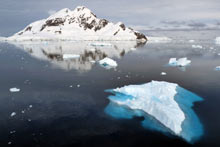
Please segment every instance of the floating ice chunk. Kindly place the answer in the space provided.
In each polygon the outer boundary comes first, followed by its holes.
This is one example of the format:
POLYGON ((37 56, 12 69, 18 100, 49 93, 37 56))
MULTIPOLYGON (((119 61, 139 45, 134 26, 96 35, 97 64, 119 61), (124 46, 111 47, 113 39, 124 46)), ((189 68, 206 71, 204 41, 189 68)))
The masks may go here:
POLYGON ((95 42, 88 44, 91 46, 112 46, 112 44, 111 43, 103 42, 95 42))
POLYGON ((167 75, 167 73, 163 72, 161 72, 161 75, 167 75))
POLYGON ((183 67, 188 65, 192 62, 185 57, 183 58, 181 58, 177 60, 176 58, 170 58, 169 63, 169 65, 174 66, 178 66, 183 67))
POLYGON ((10 116, 12 117, 16 115, 16 112, 12 112, 10 116))
POLYGON ((65 60, 70 59, 79 58, 80 56, 81 55, 73 54, 63 54, 63 59, 65 60))
POLYGON ((16 88, 10 88, 9 91, 12 92, 20 92, 20 89, 19 89, 15 87, 16 88))
POLYGON ((216 44, 220 44, 220 37, 217 37, 215 40, 216 44))
POLYGON ((196 41, 194 40, 189 40, 189 43, 194 43, 196 41))
POLYGON ((177 62, 177 66, 179 66, 183 67, 188 65, 192 62, 189 60, 185 57, 186 58, 180 58, 177 62))
POLYGON ((197 48, 202 49, 204 47, 200 45, 192 45, 192 48, 197 48))
POLYGON ((99 61, 99 64, 108 69, 117 67, 117 62, 107 57, 99 61))
POLYGON ((170 58, 169 63, 169 65, 177 65, 177 59, 175 58, 170 58))
POLYGON ((142 122, 142 125, 147 128, 158 130, 164 132, 170 132, 182 137, 189 142, 193 141, 201 136, 203 132, 202 126, 198 118, 192 109, 193 103, 197 101, 201 101, 202 98, 188 91, 174 83, 162 82, 157 81, 153 81, 148 83, 140 85, 131 85, 122 87, 110 90, 106 90, 106 92, 110 92, 115 95, 109 96, 110 104, 106 107, 105 112, 110 115, 116 118, 123 118, 130 119, 134 116, 142 116, 145 118, 142 122))
POLYGON ((217 66, 215 69, 215 70, 220 71, 220 66, 217 66))

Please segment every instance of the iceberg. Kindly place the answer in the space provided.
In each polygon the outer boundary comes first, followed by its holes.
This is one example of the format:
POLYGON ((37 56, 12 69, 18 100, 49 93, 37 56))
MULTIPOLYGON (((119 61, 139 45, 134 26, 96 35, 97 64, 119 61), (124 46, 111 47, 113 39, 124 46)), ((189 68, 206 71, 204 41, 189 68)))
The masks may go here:
POLYGON ((215 69, 215 70, 220 71, 220 66, 217 66, 215 69))
POLYGON ((178 60, 175 58, 170 58, 169 63, 168 64, 172 66, 178 66, 183 67, 189 65, 191 62, 191 60, 189 60, 185 57, 183 58, 179 58, 178 60))
POLYGON ((110 58, 107 57, 99 61, 99 64, 103 67, 107 69, 113 68, 117 67, 117 62, 113 60, 110 58))
POLYGON ((179 136, 189 142, 192 142, 199 138, 203 133, 203 129, 201 124, 198 118, 192 108, 194 102, 203 100, 202 98, 185 89, 178 86, 178 84, 166 82, 153 81, 148 83, 140 85, 133 85, 125 86, 121 88, 107 90, 105 91, 114 94, 114 95, 109 96, 110 104, 106 107, 105 112, 115 118, 131 119, 135 116, 141 116, 145 118, 142 122, 142 126, 145 128, 149 128, 153 130, 157 130, 179 136))

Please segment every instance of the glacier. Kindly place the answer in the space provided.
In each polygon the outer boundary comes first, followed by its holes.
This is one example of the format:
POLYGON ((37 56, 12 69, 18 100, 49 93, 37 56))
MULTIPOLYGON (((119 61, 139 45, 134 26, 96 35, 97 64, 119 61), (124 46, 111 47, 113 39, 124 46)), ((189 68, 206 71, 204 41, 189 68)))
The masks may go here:
POLYGON ((144 117, 144 119, 141 123, 143 127, 148 129, 160 131, 164 133, 178 136, 191 143, 192 143, 201 137, 203 133, 203 128, 201 123, 199 119, 195 113, 192 109, 194 102, 200 101, 204 100, 202 98, 187 90, 177 85, 178 84, 161 81, 153 81, 148 83, 140 85, 131 85, 120 88, 105 90, 108 92, 114 94, 108 97, 110 101, 109 105, 105 108, 105 112, 111 116, 118 119, 131 119, 136 116, 140 117, 144 117))

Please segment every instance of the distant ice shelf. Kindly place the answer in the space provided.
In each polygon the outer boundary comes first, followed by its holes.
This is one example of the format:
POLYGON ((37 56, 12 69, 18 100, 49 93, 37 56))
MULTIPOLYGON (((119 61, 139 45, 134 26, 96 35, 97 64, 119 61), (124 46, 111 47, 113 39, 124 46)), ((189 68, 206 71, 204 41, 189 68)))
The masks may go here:
POLYGON ((192 109, 194 102, 201 101, 202 98, 185 89, 178 86, 178 84, 166 82, 153 81, 148 83, 140 85, 133 85, 125 86, 121 88, 111 89, 105 91, 114 94, 108 97, 110 100, 110 104, 106 107, 105 112, 110 115, 116 118, 120 118, 131 119, 135 116, 142 116, 146 119, 142 123, 143 127, 164 132, 165 133, 170 133, 181 137, 187 141, 192 142, 199 138, 203 133, 203 129, 201 124, 198 118, 192 109))
POLYGON ((172 41, 172 39, 168 37, 155 37, 150 36, 146 37, 148 38, 148 43, 168 43, 172 41))

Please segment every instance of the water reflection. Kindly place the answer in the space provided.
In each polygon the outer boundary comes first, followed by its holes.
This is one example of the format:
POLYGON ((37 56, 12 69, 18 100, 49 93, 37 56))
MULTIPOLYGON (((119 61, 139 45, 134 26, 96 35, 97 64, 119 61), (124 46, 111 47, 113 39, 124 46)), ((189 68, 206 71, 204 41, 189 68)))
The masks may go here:
POLYGON ((127 53, 143 45, 133 41, 129 42, 128 41, 124 42, 119 41, 121 42, 111 42, 107 43, 111 45, 101 45, 98 43, 96 43, 100 45, 94 45, 94 43, 88 42, 21 42, 13 42, 13 44, 17 47, 22 49, 27 52, 32 56, 37 59, 49 61, 55 67, 68 71, 74 69, 78 70, 82 72, 91 70, 93 66, 95 61, 98 61, 106 57, 113 58, 120 58, 126 54, 127 53), (81 55, 79 56, 81 57, 72 59, 64 60, 63 57, 64 54, 68 54, 81 55))

